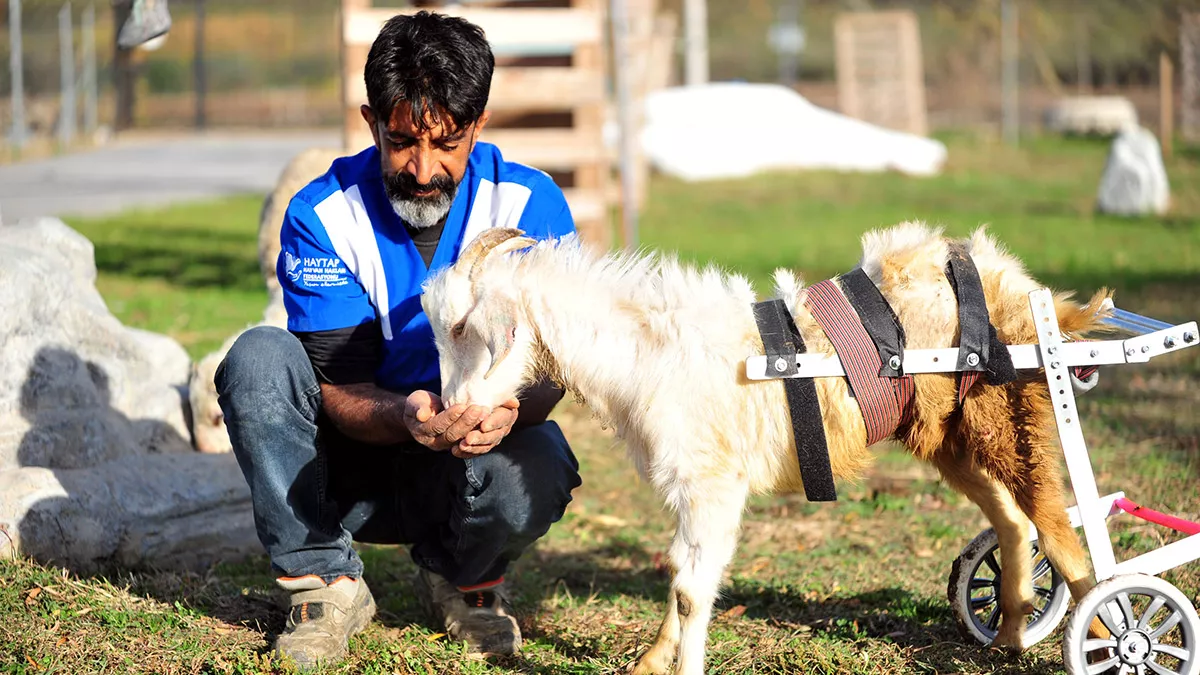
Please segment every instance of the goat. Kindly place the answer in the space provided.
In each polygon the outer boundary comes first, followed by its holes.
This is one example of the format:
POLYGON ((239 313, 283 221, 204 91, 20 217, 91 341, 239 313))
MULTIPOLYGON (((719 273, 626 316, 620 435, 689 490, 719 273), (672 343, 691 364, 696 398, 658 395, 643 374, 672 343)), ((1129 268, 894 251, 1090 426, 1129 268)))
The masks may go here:
MULTIPOLYGON (((598 253, 566 240, 534 241, 515 229, 487 230, 467 246, 456 265, 439 271, 426 282, 421 303, 431 322, 440 359, 444 402, 495 406, 543 375, 573 393, 626 442, 633 463, 676 515, 677 527, 669 551, 672 590, 657 638, 633 672, 664 673, 678 654, 678 674, 702 673, 708 622, 722 575, 734 552, 744 505, 750 493, 797 491, 802 485, 782 381, 752 382, 745 377, 745 359, 764 350, 751 308, 757 297, 747 279, 710 266, 700 271, 661 254, 598 253)), ((912 415, 893 434, 916 457, 934 465, 949 484, 977 504, 996 530, 1005 566, 1000 603, 1003 618, 993 645, 1020 651, 1033 596, 1029 523, 1036 525, 1042 548, 1078 600, 1095 582, 1078 537, 1067 518, 1053 442, 1055 424, 1045 381, 1027 371, 1005 385, 976 384, 960 407, 954 374, 916 374, 912 415)), ((864 234, 861 266, 895 311, 910 349, 955 347, 958 328, 956 296, 945 274, 948 242, 940 229, 912 222, 864 234)), ((981 227, 965 243, 981 277, 991 322, 1005 345, 1037 342, 1027 294, 1040 287, 981 227)), ((816 385, 823 423, 834 477, 854 480, 870 464, 864 420, 844 378, 818 378, 816 385)), ((776 297, 784 299, 810 353, 836 353, 805 304, 805 290, 795 275, 780 269, 774 274, 776 297)), ((1054 296, 1061 331, 1070 339, 1099 328, 1107 291, 1100 291, 1084 306, 1062 292, 1054 296)))

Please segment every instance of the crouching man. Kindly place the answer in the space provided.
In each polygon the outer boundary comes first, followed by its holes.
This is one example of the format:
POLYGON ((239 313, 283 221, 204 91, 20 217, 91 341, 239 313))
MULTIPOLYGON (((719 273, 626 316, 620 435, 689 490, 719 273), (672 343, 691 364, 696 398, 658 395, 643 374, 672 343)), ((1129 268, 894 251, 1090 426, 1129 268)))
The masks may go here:
POLYGON ((419 570, 414 589, 451 638, 466 641, 471 652, 505 654, 519 651, 522 637, 508 601, 504 576, 509 564, 560 519, 580 481, 577 463, 559 427, 546 419, 563 392, 544 384, 495 409, 441 405, 438 354, 418 298, 428 272, 452 264, 469 240, 491 226, 517 227, 538 238, 571 234, 575 227, 562 192, 543 172, 504 160, 496 147, 477 140, 488 119, 486 107, 495 59, 480 28, 462 20, 424 12, 390 19, 371 48, 364 72, 368 99, 361 112, 374 137, 374 146, 339 160, 292 198, 283 221, 278 272, 288 314, 288 330, 266 327, 248 330, 232 346, 214 377, 233 449, 251 491, 256 529, 280 586, 290 592, 290 612, 275 649, 305 667, 344 658, 349 637, 369 625, 376 607, 352 541, 408 545, 419 570))

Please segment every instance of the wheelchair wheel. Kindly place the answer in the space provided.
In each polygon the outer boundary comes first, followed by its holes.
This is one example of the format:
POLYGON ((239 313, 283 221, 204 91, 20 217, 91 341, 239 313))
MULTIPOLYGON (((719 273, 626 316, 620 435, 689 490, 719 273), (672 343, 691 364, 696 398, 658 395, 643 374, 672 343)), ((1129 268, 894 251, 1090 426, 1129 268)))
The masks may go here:
MULTIPOLYGON (((993 529, 989 528, 982 532, 964 548, 953 564, 948 587, 948 596, 959 630, 963 635, 984 645, 990 645, 997 634, 1001 616, 999 600, 1002 573, 998 539, 993 529)), ((1041 552, 1036 541, 1031 543, 1033 559, 1034 613, 1028 616, 1022 645, 1027 648, 1039 642, 1053 632, 1068 610, 1070 594, 1065 581, 1041 552)))
POLYGON ((1188 598, 1172 584, 1160 578, 1143 574, 1126 574, 1113 577, 1098 584, 1081 599, 1068 622, 1063 642, 1063 657, 1067 672, 1073 675, 1095 674, 1196 675, 1200 672, 1200 619, 1188 598), (1097 617, 1112 634, 1107 638, 1095 639, 1088 636, 1089 627, 1097 617))

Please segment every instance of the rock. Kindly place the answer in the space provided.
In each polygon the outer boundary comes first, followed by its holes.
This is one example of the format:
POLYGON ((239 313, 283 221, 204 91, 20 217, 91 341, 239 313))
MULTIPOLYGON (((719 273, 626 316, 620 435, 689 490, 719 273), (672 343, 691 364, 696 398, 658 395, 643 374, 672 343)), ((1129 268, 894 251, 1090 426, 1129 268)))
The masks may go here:
POLYGON ((1056 132, 1070 134, 1089 134, 1112 135, 1126 128, 1138 126, 1138 117, 1136 109, 1128 98, 1117 96, 1080 96, 1060 99, 1046 109, 1044 117, 1044 122, 1047 129, 1056 132))
POLYGON ((224 556, 262 551, 254 533, 248 489, 232 454, 218 460, 194 453, 186 417, 185 391, 192 362, 181 346, 169 337, 123 326, 109 311, 94 285, 96 273, 91 242, 58 220, 46 218, 0 226, 0 289, 0 430, 0 531, 0 554, 14 552, 87 570, 110 561, 129 567, 198 565, 224 556))
POLYGON ((1158 141, 1154 134, 1143 127, 1132 127, 1121 131, 1113 141, 1099 186, 1097 208, 1102 213, 1127 215, 1164 214, 1168 208, 1170 196, 1169 184, 1158 141))
POLYGON ((214 456, 193 453, 131 457, 83 469, 59 470, 29 467, 0 471, 0 527, 10 535, 0 538, 0 555, 11 555, 13 548, 46 564, 57 564, 86 574, 112 563, 128 569, 146 568, 199 570, 223 559, 234 559, 262 549, 255 534, 247 486, 233 455, 214 456))
POLYGON ((220 347, 202 358, 193 366, 188 384, 188 396, 195 449, 205 453, 230 453, 232 448, 219 404, 214 380, 217 368, 237 338, 251 327, 265 325, 286 328, 287 318, 281 291, 277 290, 270 297, 261 322, 246 327, 227 338, 220 347))
POLYGON ((280 249, 280 233, 284 214, 293 196, 310 182, 324 174, 330 167, 333 161, 346 154, 337 149, 315 147, 304 150, 293 157, 281 172, 274 189, 265 199, 260 214, 258 245, 260 266, 269 295, 279 292, 279 285, 276 276, 276 263, 280 249))

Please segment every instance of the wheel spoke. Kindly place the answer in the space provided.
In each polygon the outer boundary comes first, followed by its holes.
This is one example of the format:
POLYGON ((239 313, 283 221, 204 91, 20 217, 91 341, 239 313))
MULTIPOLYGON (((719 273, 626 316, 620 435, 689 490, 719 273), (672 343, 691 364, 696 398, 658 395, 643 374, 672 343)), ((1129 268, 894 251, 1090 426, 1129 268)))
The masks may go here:
POLYGON ((1149 626, 1150 621, 1166 602, 1166 598, 1158 595, 1147 608, 1136 626, 1140 629, 1144 629, 1149 626))
POLYGON ((1177 611, 1174 611, 1166 620, 1150 633, 1149 637, 1154 640, 1156 640, 1171 629, 1182 620, 1183 616, 1181 612, 1177 611))
POLYGON ((1110 638, 1108 639, 1088 639, 1083 642, 1082 649, 1084 653, 1090 652, 1099 649, 1115 649, 1117 646, 1117 640, 1110 638))
POLYGON ((1127 592, 1120 592, 1117 597, 1117 601, 1123 615, 1124 620, 1124 624, 1127 630, 1134 626, 1136 618, 1127 592))
POLYGON ((987 628, 990 630, 997 630, 998 625, 1000 618, 1000 610, 998 604, 992 611, 986 623, 987 628))
POLYGON ((1039 579, 1052 571, 1049 561, 1044 558, 1033 568, 1032 577, 1035 580, 1039 579))
POLYGON ((1094 664, 1090 664, 1085 671, 1089 675, 1098 675, 1105 672, 1110 668, 1118 664, 1120 660, 1116 655, 1106 660, 1094 664))
POLYGON ((982 597, 972 598, 970 602, 972 611, 985 608, 995 603, 996 599, 995 596, 984 596, 982 597))
POLYGON ((995 581, 999 582, 1001 574, 1000 566, 995 557, 994 551, 988 553, 982 561, 993 571, 995 577, 995 581))
POLYGON ((1054 593, 1054 589, 1052 588, 1034 587, 1034 593, 1043 598, 1049 600, 1053 597, 1054 593))
POLYGON ((1187 663, 1191 656, 1188 650, 1170 645, 1157 644, 1152 647, 1152 651, 1156 653, 1162 653, 1176 658, 1187 663))
POLYGON ((1035 607, 1029 615, 1031 618, 1030 623, 1038 621, 1044 615, 1044 611, 1035 607))
POLYGON ((1157 663, 1153 660, 1149 660, 1144 664, 1152 671, 1158 675, 1179 675, 1179 671, 1171 670, 1157 663))
POLYGON ((1116 636, 1124 634, 1125 629, 1120 627, 1117 621, 1112 615, 1109 606, 1107 602, 1097 607, 1097 615, 1112 634, 1116 636))
POLYGON ((991 579, 976 577, 970 581, 969 588, 971 590, 978 590, 986 588, 995 588, 995 581, 991 579))

